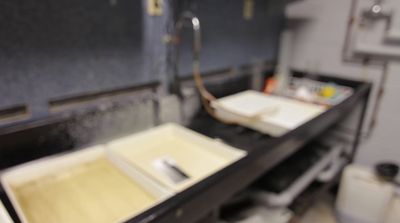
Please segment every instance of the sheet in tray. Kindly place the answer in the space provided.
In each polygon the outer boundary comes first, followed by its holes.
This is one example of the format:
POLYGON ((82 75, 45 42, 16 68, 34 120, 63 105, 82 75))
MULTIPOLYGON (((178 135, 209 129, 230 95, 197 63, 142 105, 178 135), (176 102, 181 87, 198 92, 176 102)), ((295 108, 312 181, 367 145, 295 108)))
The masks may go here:
POLYGON ((134 135, 130 137, 110 143, 111 151, 132 165, 142 170, 160 182, 176 191, 182 190, 194 184, 208 176, 220 170, 245 155, 245 152, 228 146, 216 141, 192 132, 184 128, 169 124, 155 129, 148 132, 148 134, 134 135), (163 159, 170 161, 187 177, 181 182, 177 182, 164 171, 157 167, 157 162, 163 159))
POLYGON ((88 223, 92 222, 100 223, 119 222, 152 205, 157 199, 152 195, 146 192, 140 185, 114 167, 106 158, 99 158, 99 159, 88 162, 58 173, 41 177, 24 183, 20 185, 12 185, 15 196, 29 223, 51 223, 55 222, 60 223, 83 222, 88 223))
POLYGON ((268 131, 275 132, 270 128, 280 128, 290 130, 297 127, 320 114, 327 109, 323 106, 303 102, 278 96, 264 94, 264 93, 250 90, 222 98, 213 103, 213 107, 217 110, 217 115, 219 110, 232 117, 236 117, 238 122, 249 127, 254 127, 258 130, 265 130, 267 134, 268 131), (255 122, 256 119, 258 123, 255 122))

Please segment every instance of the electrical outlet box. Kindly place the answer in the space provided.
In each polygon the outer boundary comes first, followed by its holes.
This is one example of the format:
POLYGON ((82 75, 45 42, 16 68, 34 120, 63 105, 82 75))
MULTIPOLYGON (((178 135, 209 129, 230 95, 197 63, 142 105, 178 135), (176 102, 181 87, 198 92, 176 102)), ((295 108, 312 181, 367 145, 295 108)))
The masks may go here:
POLYGON ((397 28, 400 23, 400 14, 395 10, 396 6, 394 5, 384 5, 382 11, 377 15, 372 14, 370 6, 365 5, 359 9, 359 13, 360 19, 355 19, 355 24, 352 28, 352 38, 349 40, 351 44, 350 49, 354 56, 367 57, 376 60, 381 60, 385 61, 390 60, 400 60, 400 30, 397 28))
POLYGON ((164 0, 147 0, 147 10, 149 15, 154 16, 161 16, 163 13, 163 8, 164 0))

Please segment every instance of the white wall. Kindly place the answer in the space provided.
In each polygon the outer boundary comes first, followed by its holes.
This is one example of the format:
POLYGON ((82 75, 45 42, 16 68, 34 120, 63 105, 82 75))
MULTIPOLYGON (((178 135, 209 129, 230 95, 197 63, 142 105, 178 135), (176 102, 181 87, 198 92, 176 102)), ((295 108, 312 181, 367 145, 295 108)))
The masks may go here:
POLYGON ((357 162, 368 164, 372 164, 384 160, 393 160, 400 163, 400 114, 399 116, 400 108, 400 64, 392 63, 389 67, 389 75, 387 83, 385 87, 385 95, 381 107, 376 128, 371 138, 363 144, 357 158, 357 162))
MULTIPOLYGON (((382 66, 374 65, 365 66, 355 63, 344 62, 342 56, 342 50, 344 45, 347 23, 349 19, 351 0, 306 0, 313 3, 309 13, 310 19, 297 24, 294 33, 292 63, 292 68, 300 70, 321 73, 334 74, 338 76, 361 80, 366 80, 374 83, 373 100, 376 96, 376 91, 383 71, 382 66)), ((395 73, 400 70, 400 63, 397 65, 391 61, 389 68, 389 77, 386 86, 386 91, 379 116, 377 126, 373 135, 361 145, 359 154, 357 156, 356 161, 364 164, 373 164, 380 161, 387 160, 394 160, 400 163, 400 147, 397 138, 400 138, 400 116, 397 115, 397 110, 400 110, 400 100, 396 97, 400 95, 400 73, 395 73)), ((372 4, 373 0, 359 0, 361 5, 368 6, 372 4)), ((370 104, 366 126, 368 126, 374 99, 370 104)), ((400 2, 392 1, 397 4, 400 11, 400 2)))

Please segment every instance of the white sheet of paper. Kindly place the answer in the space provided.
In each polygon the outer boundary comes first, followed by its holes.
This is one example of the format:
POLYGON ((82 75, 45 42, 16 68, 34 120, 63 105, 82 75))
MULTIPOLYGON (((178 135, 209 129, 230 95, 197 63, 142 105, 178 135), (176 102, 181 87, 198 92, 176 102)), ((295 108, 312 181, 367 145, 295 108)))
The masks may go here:
POLYGON ((322 113, 327 109, 323 106, 317 105, 282 97, 272 95, 268 95, 261 92, 253 91, 249 90, 232 95, 219 99, 211 105, 218 111, 222 111, 230 116, 237 118, 238 123, 251 128, 261 128, 265 133, 274 132, 273 128, 280 128, 290 130, 294 129, 322 113))
POLYGON ((13 222, 10 217, 6 210, 1 201, 0 202, 0 223, 13 223, 13 222))

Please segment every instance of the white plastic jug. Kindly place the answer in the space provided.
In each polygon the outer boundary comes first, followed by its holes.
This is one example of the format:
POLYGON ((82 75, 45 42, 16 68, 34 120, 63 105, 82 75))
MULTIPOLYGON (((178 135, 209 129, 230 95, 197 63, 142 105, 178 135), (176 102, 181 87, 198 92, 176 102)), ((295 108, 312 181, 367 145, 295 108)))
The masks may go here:
POLYGON ((336 203, 337 214, 341 223, 381 223, 385 221, 385 218, 392 199, 394 195, 394 186, 390 183, 382 181, 374 174, 373 170, 368 168, 354 165, 347 166, 343 174, 338 197, 336 203))
POLYGON ((399 223, 400 221, 400 191, 398 188, 397 194, 392 200, 392 201, 388 210, 385 223, 399 223))

